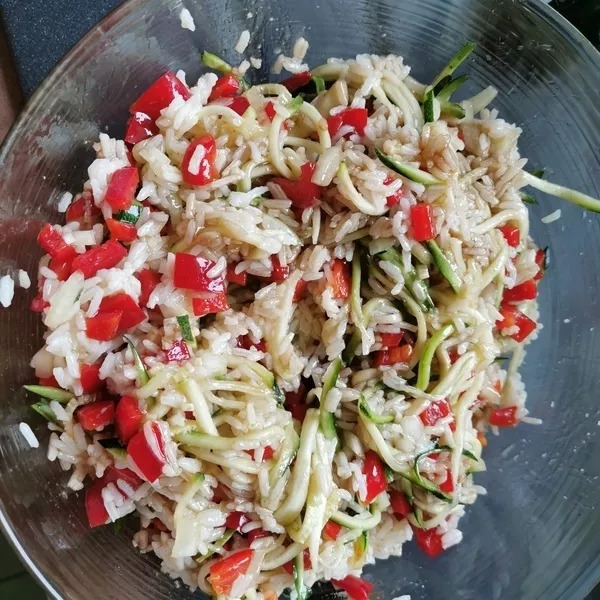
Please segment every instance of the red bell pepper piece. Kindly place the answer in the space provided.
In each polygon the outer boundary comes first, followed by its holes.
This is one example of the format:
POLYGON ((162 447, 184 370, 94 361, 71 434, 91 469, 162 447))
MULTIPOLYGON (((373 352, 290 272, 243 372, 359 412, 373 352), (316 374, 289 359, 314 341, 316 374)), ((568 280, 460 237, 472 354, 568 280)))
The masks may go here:
POLYGON ((451 414, 451 408, 446 399, 444 399, 439 401, 431 402, 426 409, 421 412, 419 416, 422 422, 426 426, 434 426, 439 420, 444 418, 451 414))
POLYGON ((125 142, 134 145, 141 141, 158 134, 158 128, 153 120, 146 114, 142 112, 135 112, 129 119, 127 123, 125 135, 125 142))
POLYGON ((374 367, 391 366, 398 363, 405 363, 409 361, 412 355, 413 349, 412 345, 408 344, 405 344, 401 346, 375 352, 374 367))
POLYGON ((146 314, 138 305, 132 297, 125 293, 118 293, 104 298, 100 304, 98 312, 100 314, 104 313, 121 312, 122 316, 118 328, 118 333, 136 326, 146 318, 146 314))
POLYGON ((130 469, 126 468, 121 469, 117 468, 113 465, 109 465, 106 469, 102 478, 102 480, 106 485, 109 483, 116 483, 120 480, 124 481, 128 485, 135 490, 142 485, 143 481, 135 472, 130 469))
POLYGON ((381 345, 387 348, 391 348, 398 347, 404 336, 404 332, 402 331, 396 333, 380 333, 381 345))
POLYGON ((101 209, 95 205, 92 194, 88 191, 84 191, 81 196, 72 202, 67 209, 66 214, 66 222, 68 223, 73 221, 82 220, 90 222, 96 217, 101 215, 101 209))
POLYGON ((505 289, 503 296, 503 302, 517 302, 534 299, 537 297, 537 283, 535 279, 530 279, 510 289, 505 289))
POLYGON ((225 74, 218 78, 218 79, 211 91, 208 101, 210 102, 219 98, 232 97, 241 91, 241 85, 239 79, 232 74, 225 74))
MULTIPOLYGON (((391 195, 386 197, 386 203, 389 208, 399 203, 403 196, 404 191, 402 187, 395 192, 395 193, 391 195)), ((388 175, 384 181, 384 185, 388 185, 394 182, 394 178, 388 175)))
POLYGON ((140 96, 130 107, 130 113, 134 114, 139 112, 144 113, 154 121, 159 117, 162 109, 166 108, 177 95, 181 96, 185 100, 189 99, 191 95, 189 90, 186 85, 177 78, 175 74, 167 72, 158 79, 145 91, 140 96))
POLYGON ((300 177, 296 180, 290 180, 283 178, 273 178, 272 182, 279 185, 288 199, 291 201, 293 206, 300 209, 304 209, 318 205, 320 201, 322 191, 321 187, 311 181, 312 176, 316 166, 315 162, 306 162, 300 167, 301 172, 300 177))
POLYGON ((288 78, 282 81, 281 84, 287 88, 292 94, 299 89, 310 82, 311 78, 311 75, 309 71, 302 71, 302 72, 295 74, 288 78))
POLYGON ((257 350, 262 352, 266 352, 266 346, 264 340, 260 340, 259 342, 253 342, 247 334, 243 336, 239 336, 237 340, 237 346, 244 349, 249 350, 253 348, 257 350))
POLYGON ((506 225, 499 227, 499 229, 505 238, 509 246, 513 247, 517 247, 520 242, 520 231, 518 227, 511 225, 506 225))
POLYGON ((115 171, 112 175, 108 184, 105 195, 104 200, 114 211, 127 210, 132 205, 139 182, 139 174, 136 167, 125 167, 115 171))
POLYGON ((518 327, 518 330, 509 336, 514 340, 518 342, 524 341, 535 330, 537 325, 534 321, 511 305, 507 304, 502 304, 500 311, 503 319, 496 321, 496 326, 499 331, 516 326, 518 327))
POLYGON ((141 286, 141 290, 139 298, 139 302, 141 306, 147 306, 148 301, 151 294, 155 288, 161 281, 161 274, 151 270, 152 269, 144 269, 136 274, 136 278, 140 281, 141 286))
POLYGON ((436 234, 431 207, 429 204, 420 204, 411 206, 411 228, 413 239, 416 241, 427 241, 435 238, 436 234))
POLYGON ((94 276, 100 269, 109 269, 114 267, 127 255, 127 251, 117 240, 109 240, 99 246, 94 247, 90 249, 83 254, 77 255, 72 264, 72 271, 81 271, 86 279, 94 276))
POLYGON ((127 446, 127 451, 130 458, 147 480, 152 483, 162 474, 163 466, 167 463, 164 448, 164 441, 160 427, 155 420, 144 425, 144 427, 131 438, 127 446), (147 435, 151 438, 149 442, 147 435))
POLYGON ((182 162, 181 171, 184 182, 193 185, 201 186, 211 182, 217 178, 219 174, 215 164, 216 158, 216 143, 214 138, 209 135, 205 135, 192 141, 187 148, 182 162), (198 171, 190 172, 190 163, 196 152, 200 146, 202 156, 197 167, 198 171))
POLYGON ((208 579, 215 593, 219 595, 227 596, 231 590, 234 583, 240 575, 244 575, 247 571, 254 554, 254 550, 250 549, 245 549, 236 551, 221 559, 213 563, 210 567, 210 573, 208 579))
POLYGON ((116 335, 118 330, 122 315, 120 311, 115 312, 110 312, 99 313, 93 317, 85 319, 86 325, 86 334, 88 338, 100 341, 111 341, 116 335))
POLYGON ((37 240, 41 248, 53 258, 59 261, 63 262, 74 259, 77 255, 76 250, 65 242, 61 234, 56 231, 49 223, 43 226, 38 235, 37 240))
POLYGON ((270 536, 271 534, 263 529, 261 528, 256 528, 246 533, 246 537, 247 537, 250 544, 257 539, 259 539, 270 536))
POLYGON ((292 301, 295 302, 299 302, 304 296, 307 288, 308 282, 302 279, 297 282, 292 301))
POLYGON ((342 530, 342 526, 338 524, 331 520, 328 520, 324 527, 322 532, 323 536, 332 541, 336 540, 342 530))
POLYGON ((193 298, 192 302, 194 315, 198 317, 204 316, 208 314, 223 312, 229 308, 229 305, 226 293, 222 292, 213 294, 209 296, 201 298, 193 298))
POLYGON ((30 304, 30 310, 34 312, 41 313, 46 308, 50 306, 49 302, 43 299, 39 293, 36 297, 34 297, 30 304))
MULTIPOLYGON (((313 567, 310 559, 310 553, 308 548, 305 548, 303 552, 303 564, 305 570, 309 570, 313 567)), ((293 574, 293 561, 291 560, 281 566, 289 575, 293 574)))
POLYGON ((270 121, 273 121, 277 113, 276 113, 273 102, 271 101, 267 101, 264 107, 265 113, 270 121))
POLYGON ((387 483, 383 463, 377 454, 373 450, 368 450, 363 461, 362 471, 366 480, 366 495, 364 499, 365 504, 369 504, 381 493, 387 489, 387 483))
POLYGON ((184 340, 176 340, 172 345, 166 352, 167 362, 179 362, 189 360, 191 356, 188 346, 184 340))
POLYGON ((446 473, 446 478, 443 483, 439 484, 439 489, 446 494, 450 494, 454 492, 454 485, 452 475, 449 469, 446 473))
POLYGON ((106 224, 110 233, 111 240, 113 239, 124 242, 131 242, 137 239, 137 230, 134 224, 122 222, 114 219, 107 219, 106 224))
POLYGON ((278 256, 271 256, 272 267, 272 271, 270 276, 270 280, 274 282, 281 282, 288 278, 290 273, 290 267, 287 265, 282 265, 279 260, 278 256))
POLYGON ((228 282, 237 284, 244 287, 247 283, 248 273, 243 271, 237 274, 235 270, 237 263, 232 263, 227 266, 226 278, 228 282))
POLYGON ((333 297, 337 299, 347 299, 350 293, 351 279, 350 267, 348 263, 340 259, 335 259, 331 266, 331 282, 333 290, 333 297))
POLYGON ((233 529, 237 531, 241 531, 241 528, 251 520, 246 514, 242 512, 237 511, 229 514, 226 519, 225 524, 226 529, 233 529))
POLYGON ((396 490, 390 490, 389 493, 390 500, 390 504, 395 515, 402 517, 405 517, 412 513, 412 507, 404 493, 400 491, 396 490))
POLYGON ((540 248, 536 251, 535 260, 536 264, 538 265, 539 269, 538 273, 535 275, 534 280, 537 281, 541 280, 545 272, 547 260, 546 254, 546 250, 540 248))
POLYGON ((516 417, 517 407, 515 406, 511 406, 505 408, 495 409, 490 412, 488 420, 490 424, 499 427, 512 427, 517 425, 518 421, 516 417))
POLYGON ((224 292, 225 287, 223 274, 212 279, 208 276, 208 272, 214 267, 215 263, 207 259, 184 253, 176 253, 175 258, 173 282, 175 287, 185 289, 203 292, 214 292, 212 293, 224 292))
POLYGON ((39 385, 49 387, 61 388, 57 381, 53 375, 52 375, 48 377, 42 377, 38 378, 39 384, 39 385))
POLYGON ((101 367, 101 363, 97 363, 93 364, 81 364, 80 379, 84 394, 92 394, 99 391, 104 386, 104 382, 100 379, 99 372, 101 367))
MULTIPOLYGON (((272 459, 275 453, 275 452, 271 446, 265 446, 263 449, 262 460, 263 462, 268 461, 272 459)), ((255 451, 256 450, 253 449, 245 451, 254 459, 255 457, 255 451)))
POLYGON ((105 427, 113 423, 115 418, 115 406, 113 400, 100 400, 85 405, 77 410, 77 418, 82 427, 86 430, 90 431, 94 431, 101 427, 105 427))
POLYGON ((143 414, 139 406, 138 400, 134 397, 130 396, 122 396, 117 405, 115 415, 117 436, 122 445, 126 445, 138 431, 142 423, 143 414))
POLYGON ((426 554, 431 557, 439 556, 444 550, 441 537, 435 529, 425 530, 417 528, 413 528, 416 542, 420 549, 426 554))
POLYGON ((286 397, 284 405, 287 410, 292 414, 292 417, 300 422, 303 422, 307 412, 308 406, 305 401, 307 393, 307 391, 303 383, 301 383, 297 391, 293 392, 286 392, 286 397))
POLYGON ((87 488, 85 496, 85 505, 89 526, 92 528, 107 524, 110 520, 108 513, 106 510, 102 496, 102 491, 106 485, 101 479, 97 479, 87 488))
POLYGON ((351 600, 368 600, 374 585, 367 581, 352 575, 348 575, 343 580, 333 579, 331 581, 333 585, 345 591, 351 600))
POLYGON ((58 259, 52 258, 49 263, 48 267, 55 272, 59 281, 65 281, 71 275, 72 269, 72 265, 73 259, 71 258, 64 261, 59 261, 58 259))
POLYGON ((351 126, 360 136, 364 136, 364 130, 368 121, 368 110, 365 108, 348 108, 336 114, 327 118, 327 123, 330 136, 334 137, 343 126, 351 126))
POLYGON ((235 112, 239 115, 242 116, 250 106, 249 102, 246 97, 241 96, 237 96, 227 101, 225 105, 235 112))

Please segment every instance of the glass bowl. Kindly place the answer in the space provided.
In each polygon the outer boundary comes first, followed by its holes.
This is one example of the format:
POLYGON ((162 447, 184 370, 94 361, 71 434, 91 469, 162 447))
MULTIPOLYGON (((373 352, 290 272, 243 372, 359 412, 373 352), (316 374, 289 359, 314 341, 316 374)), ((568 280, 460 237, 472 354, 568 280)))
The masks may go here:
MULTIPOLYGON (((247 54, 263 57, 263 69, 251 75, 255 81, 266 76, 279 51, 289 50, 299 34, 310 40, 309 63, 316 66, 330 56, 350 57, 362 52, 402 54, 417 78, 427 82, 468 38, 479 45, 463 70, 470 72, 469 93, 491 83, 501 90, 494 104, 507 119, 524 127, 521 149, 533 168, 544 168, 551 179, 600 197, 600 114, 596 104, 600 81, 600 55, 564 19, 543 4, 533 0, 329 0, 206 0, 187 3, 197 25, 195 33, 179 28, 180 2, 131 0, 109 16, 71 51, 36 93, 6 141, 0 157, 0 250, 2 273, 24 267, 33 275, 40 254, 34 240, 42 222, 58 220, 57 200, 65 190, 79 191, 92 155, 91 144, 103 130, 122 138, 128 105, 163 70, 184 68, 192 79, 201 72, 200 50, 207 49, 239 61, 232 49, 244 28, 253 32, 247 54)), ((544 328, 530 350, 523 370, 532 414, 543 419, 542 426, 523 425, 491 440, 487 452, 488 471, 476 478, 490 492, 469 509, 462 523, 464 542, 433 561, 408 544, 404 556, 365 569, 376 588, 375 598, 389 599, 407 593, 415 600, 457 597, 466 600, 582 599, 600 577, 600 449, 600 408, 597 387, 600 376, 600 234, 598 217, 539 193, 539 206, 531 206, 532 234, 540 246, 549 246, 553 262, 541 286, 541 316, 544 328), (561 207, 561 220, 544 226, 540 218, 561 207)), ((154 560, 133 550, 130 530, 115 536, 111 527, 88 530, 81 493, 65 493, 66 475, 45 458, 46 429, 32 414, 21 385, 30 381, 29 359, 40 345, 43 328, 37 316, 26 309, 35 291, 18 289, 12 307, 0 310, 0 497, 0 521, 9 539, 52 598, 75 600, 94 598, 174 600, 191 597, 188 591, 161 574, 154 560), (30 422, 41 441, 41 449, 31 450, 17 429, 22 420, 30 422)))

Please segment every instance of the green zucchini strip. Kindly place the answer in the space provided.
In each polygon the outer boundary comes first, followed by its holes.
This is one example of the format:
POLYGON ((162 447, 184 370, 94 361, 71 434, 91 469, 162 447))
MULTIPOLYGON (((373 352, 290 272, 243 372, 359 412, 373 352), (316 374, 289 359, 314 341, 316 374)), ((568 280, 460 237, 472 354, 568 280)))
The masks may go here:
POLYGON ((434 240, 427 241, 427 246, 439 271, 449 284, 455 294, 459 294, 462 286, 462 281, 459 275, 458 275, 456 266, 450 260, 447 255, 438 245, 434 240))
POLYGON ((452 75, 456 70, 468 57, 472 53, 476 47, 476 44, 468 40, 467 42, 440 72, 431 84, 432 88, 445 78, 452 75))
POLYGON ((448 324, 436 332, 429 340, 425 346, 419 362, 419 366, 416 387, 424 392, 429 385, 432 359, 436 349, 443 341, 453 333, 454 329, 454 324, 448 324))
POLYGON ((567 201, 580 206, 587 210, 594 212, 600 212, 600 200, 583 193, 539 178, 530 173, 524 172, 523 176, 526 184, 531 186, 539 190, 567 201))
POLYGON ((326 438, 331 439, 336 438, 337 434, 333 414, 325 409, 324 405, 328 394, 336 385, 341 370, 343 366, 342 358, 338 358, 331 363, 328 368, 323 377, 323 385, 320 398, 319 421, 320 428, 326 438))
POLYGON ((375 152, 379 160, 387 167, 393 171, 417 183, 419 183, 427 187, 434 185, 440 185, 444 183, 429 173, 421 170, 408 164, 396 160, 386 155, 378 149, 376 147, 375 152))
POLYGON ((52 401, 56 401, 62 404, 68 403, 74 396, 72 393, 62 389, 49 386, 33 385, 24 385, 23 388, 41 397, 52 401))
POLYGON ((122 336, 126 341, 134 359, 134 363, 136 367, 138 374, 138 378, 140 382, 141 386, 146 385, 150 379, 147 371, 143 363, 139 354, 136 349, 134 344, 130 338, 126 336, 122 336))

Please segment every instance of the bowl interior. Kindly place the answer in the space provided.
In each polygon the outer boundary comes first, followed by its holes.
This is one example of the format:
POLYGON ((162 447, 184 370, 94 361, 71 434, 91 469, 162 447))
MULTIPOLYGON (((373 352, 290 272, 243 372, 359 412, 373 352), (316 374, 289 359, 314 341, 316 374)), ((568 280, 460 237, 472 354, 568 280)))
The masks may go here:
MULTIPOLYGON (((42 222, 59 220, 56 203, 63 191, 77 192, 85 179, 93 142, 102 130, 121 138, 130 102, 165 69, 185 69, 191 82, 202 72, 199 52, 205 48, 240 62, 232 49, 244 28, 253 34, 246 54, 263 58, 263 69, 252 72, 251 80, 265 79, 279 51, 290 54, 293 41, 301 34, 311 43, 307 61, 314 66, 333 56, 347 58, 363 52, 402 54, 418 79, 427 82, 467 38, 477 42, 478 49, 462 70, 471 74, 466 94, 492 83, 501 91, 494 105, 506 119, 522 126, 521 154, 530 158, 530 169, 544 168, 549 179, 600 196, 600 115, 593 100, 600 85, 600 56, 572 27, 538 1, 484 0, 303 0, 210 0, 188 4, 197 28, 194 34, 179 27, 180 2, 132 0, 105 20, 81 42, 34 96, 6 143, 0 158, 0 262, 2 273, 22 268, 34 275, 39 254, 34 240, 42 222)), ((541 318, 544 326, 522 369, 532 414, 543 419, 542 426, 523 425, 491 440, 487 453, 488 470, 476 479, 489 490, 461 521, 465 542, 433 562, 408 544, 403 557, 380 562, 366 570, 382 599, 409 594, 413 600, 454 596, 464 599, 582 599, 599 574, 600 513, 593 511, 600 498, 600 415, 596 387, 600 375, 599 224, 597 217, 538 193, 539 205, 531 207, 532 235, 540 246, 549 246, 553 262, 541 286, 541 318), (539 218, 561 207, 561 220, 545 226, 539 218)), ((155 561, 132 550, 130 529, 116 536, 110 527, 89 531, 85 521, 82 493, 65 493, 66 474, 46 460, 43 447, 49 435, 28 409, 30 401, 19 387, 30 380, 29 358, 39 347, 43 329, 36 315, 26 309, 35 291, 18 289, 12 307, 0 311, 0 387, 5 393, 0 409, 0 520, 15 545, 54 597, 75 600, 91 597, 177 599, 191 596, 158 571, 155 561), (23 419, 31 423, 43 446, 32 451, 17 430, 23 419)))

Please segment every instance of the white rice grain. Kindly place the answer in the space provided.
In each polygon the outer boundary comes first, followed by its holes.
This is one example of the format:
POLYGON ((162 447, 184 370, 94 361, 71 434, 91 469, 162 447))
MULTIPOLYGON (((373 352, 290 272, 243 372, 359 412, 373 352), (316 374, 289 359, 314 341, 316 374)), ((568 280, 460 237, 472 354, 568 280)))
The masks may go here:
POLYGON ((248 46, 250 41, 250 34, 249 30, 242 31, 238 40, 234 48, 235 51, 240 54, 243 54, 248 46))
POLYGON ((180 13, 180 17, 181 27, 189 30, 193 32, 196 28, 195 23, 191 14, 187 8, 183 8, 180 13))
POLYGON ((541 221, 546 224, 547 224, 551 223, 560 219, 562 213, 561 209, 558 209, 553 212, 541 218, 541 221))
POLYGON ((28 424, 22 421, 19 425, 19 430, 31 448, 35 449, 39 447, 39 442, 37 438, 28 424))
POLYGON ((0 278, 0 304, 4 307, 8 307, 11 305, 14 295, 14 281, 9 275, 5 275, 0 278))

